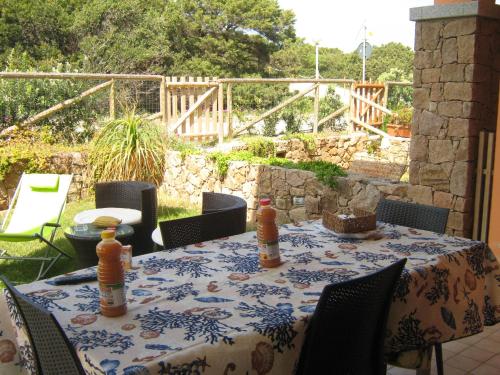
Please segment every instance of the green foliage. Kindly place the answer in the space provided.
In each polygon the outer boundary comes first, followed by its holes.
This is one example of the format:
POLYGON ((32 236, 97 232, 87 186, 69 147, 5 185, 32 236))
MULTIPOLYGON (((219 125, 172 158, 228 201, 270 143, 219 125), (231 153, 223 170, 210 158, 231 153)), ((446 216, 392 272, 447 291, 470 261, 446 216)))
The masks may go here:
POLYGON ((230 161, 245 161, 251 164, 257 164, 277 166, 290 169, 299 169, 314 172, 319 181, 330 187, 335 188, 337 185, 336 177, 341 176, 345 176, 346 172, 338 165, 324 161, 303 161, 296 163, 285 158, 271 157, 265 158, 256 156, 249 151, 234 151, 229 153, 215 152, 208 155, 208 158, 215 163, 218 176, 222 179, 226 177, 230 161))
POLYGON ((38 133, 27 131, 17 131, 7 139, 0 141, 0 180, 4 179, 7 174, 11 171, 14 166, 19 169, 27 173, 47 172, 53 170, 52 158, 55 154, 63 152, 83 151, 86 148, 82 146, 74 147, 67 146, 60 144, 50 144, 43 141, 38 133))
POLYGON ((388 72, 392 68, 402 73, 402 77, 410 77, 413 71, 413 63, 414 53, 412 49, 400 43, 391 42, 381 46, 375 46, 369 59, 367 59, 366 71, 367 79, 376 80, 385 72, 388 72))
POLYGON ((272 137, 276 135, 276 126, 280 118, 279 114, 275 113, 265 118, 264 121, 263 135, 267 137, 272 137))
POLYGON ((286 132, 295 133, 300 132, 301 125, 306 122, 308 118, 308 114, 312 112, 312 99, 307 97, 303 97, 289 105, 284 108, 281 112, 281 118, 286 124, 286 132))
POLYGON ((247 145, 247 150, 255 156, 260 157, 275 157, 275 145, 273 140, 265 137, 257 136, 252 136, 250 137, 242 137, 241 140, 247 145))
MULTIPOLYGON (((392 109, 404 107, 412 106, 413 100, 413 86, 396 86, 392 85, 389 90, 388 103, 388 107, 392 109)), ((384 82, 388 81, 405 82, 412 82, 413 77, 411 72, 406 74, 401 69, 397 68, 390 68, 389 70, 383 73, 378 77, 378 81, 384 82)))
POLYGON ((378 139, 369 141, 366 146, 366 150, 368 154, 373 155, 379 153, 381 145, 381 140, 380 138, 378 139))
POLYGON ((134 112, 129 112, 122 118, 107 122, 95 136, 89 157, 92 175, 96 181, 128 180, 149 181, 159 186, 163 179, 165 164, 166 138, 161 129, 154 123, 134 114, 134 112))
POLYGON ((303 133, 288 133, 284 135, 281 138, 286 140, 295 139, 301 140, 304 146, 306 151, 310 154, 313 154, 316 150, 315 136, 313 134, 303 133))
POLYGON ((390 122, 396 124, 410 124, 412 123, 413 111, 413 107, 403 107, 393 111, 390 122))
MULTIPOLYGON (((89 87, 89 83, 82 81, 58 80, 0 79, 0 131, 10 126, 19 124, 28 118, 62 101, 76 96, 89 87)), ((55 139, 74 143, 89 140, 94 130, 93 125, 97 117, 96 97, 87 98, 68 109, 51 116, 43 122, 35 124, 35 129, 45 127, 45 132, 50 134, 55 139)), ((37 69, 36 64, 26 52, 21 52, 17 49, 12 49, 7 59, 5 71, 33 71, 37 69)), ((71 64, 59 64, 50 70, 54 72, 65 72, 72 71, 71 64)))
POLYGON ((167 139, 166 148, 173 151, 177 151, 181 153, 181 158, 184 160, 186 156, 200 154, 202 150, 196 144, 189 142, 183 141, 180 137, 172 136, 167 139))
MULTIPOLYGON (((320 99, 320 104, 319 115, 320 119, 324 118, 341 108, 345 104, 343 104, 339 95, 335 91, 335 86, 329 84, 327 94, 324 98, 320 99)), ((336 131, 340 131, 346 129, 347 123, 342 115, 337 117, 326 122, 321 125, 318 130, 322 131, 326 129, 330 129, 336 131)))

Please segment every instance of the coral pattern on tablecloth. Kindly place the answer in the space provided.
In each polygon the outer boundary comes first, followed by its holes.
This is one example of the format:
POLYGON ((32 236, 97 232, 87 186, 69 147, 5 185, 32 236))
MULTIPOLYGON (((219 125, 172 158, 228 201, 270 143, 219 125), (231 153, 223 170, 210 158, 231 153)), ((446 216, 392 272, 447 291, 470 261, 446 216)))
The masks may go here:
MULTIPOLYGON (((20 290, 54 314, 74 346, 88 374, 218 374, 231 373, 292 374, 296 363, 304 337, 305 328, 325 285, 363 276, 403 258, 409 259, 395 291, 389 317, 385 350, 392 359, 417 361, 419 349, 480 332, 484 325, 495 325, 500 319, 500 271, 498 261, 484 243, 397 226, 378 223, 382 238, 366 240, 342 238, 324 228, 318 220, 280 226, 280 246, 283 264, 273 270, 259 267, 257 241, 254 232, 133 258, 135 267, 127 274, 128 313, 123 317, 107 318, 99 314, 99 295, 96 282, 62 286, 53 285, 51 279, 20 286, 20 290)), ((7 293, 5 303, 0 303, 0 370, 1 374, 33 368, 33 355, 20 317, 7 293)))

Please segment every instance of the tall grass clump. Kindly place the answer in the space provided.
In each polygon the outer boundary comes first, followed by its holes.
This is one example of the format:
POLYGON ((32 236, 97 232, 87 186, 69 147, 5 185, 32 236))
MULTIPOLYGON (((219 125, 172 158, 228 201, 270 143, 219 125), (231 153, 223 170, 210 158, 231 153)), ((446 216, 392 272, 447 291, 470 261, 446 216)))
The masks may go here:
POLYGON ((90 155, 90 166, 92 175, 95 181, 129 180, 146 181, 160 185, 163 179, 165 164, 166 137, 158 125, 136 114, 132 111, 128 111, 122 118, 107 122, 96 135, 93 140, 90 155))

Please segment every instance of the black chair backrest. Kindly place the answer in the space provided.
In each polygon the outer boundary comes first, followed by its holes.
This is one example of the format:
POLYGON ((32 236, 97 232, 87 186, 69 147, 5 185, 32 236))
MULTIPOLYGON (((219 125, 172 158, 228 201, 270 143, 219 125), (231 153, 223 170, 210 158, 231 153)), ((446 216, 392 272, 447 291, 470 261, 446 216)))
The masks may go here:
POLYGON ((203 192, 202 199, 202 214, 205 214, 217 212, 232 212, 220 217, 224 220, 226 225, 230 225, 230 228, 221 231, 221 237, 226 236, 233 235, 245 232, 246 230, 247 204, 245 200, 240 197, 228 194, 209 192, 203 192))
POLYGON ((419 204, 397 201, 396 200, 382 199, 379 203, 376 210, 377 220, 392 224, 400 225, 423 230, 427 230, 442 234, 445 232, 448 219, 449 210, 448 209, 419 204))
POLYGON ((407 260, 403 259, 373 274, 339 283, 327 285, 322 292, 317 306, 308 326, 297 369, 297 375, 320 374, 324 373, 335 374, 367 375, 374 374, 385 374, 384 341, 388 314, 395 286, 407 260))
POLYGON ((164 249, 170 249, 229 236, 244 233, 246 228, 246 209, 237 211, 233 210, 223 211, 204 214, 180 219, 165 221, 159 223, 164 249), (243 225, 240 221, 243 216, 243 225))
POLYGON ((72 345, 53 315, 43 307, 30 300, 29 298, 20 292, 3 277, 1 275, 0 278, 7 288, 18 310, 24 321, 31 344, 36 362, 37 370, 39 375, 65 374, 70 375, 80 375, 85 374, 82 366, 72 345))
POLYGON ((96 208, 115 207, 136 209, 141 211, 142 215, 142 220, 140 225, 134 225, 135 234, 134 235, 134 255, 138 255, 147 253, 153 250, 153 244, 151 235, 157 225, 157 190, 155 185, 147 182, 133 181, 114 181, 110 182, 97 183, 95 186, 95 198, 96 208))

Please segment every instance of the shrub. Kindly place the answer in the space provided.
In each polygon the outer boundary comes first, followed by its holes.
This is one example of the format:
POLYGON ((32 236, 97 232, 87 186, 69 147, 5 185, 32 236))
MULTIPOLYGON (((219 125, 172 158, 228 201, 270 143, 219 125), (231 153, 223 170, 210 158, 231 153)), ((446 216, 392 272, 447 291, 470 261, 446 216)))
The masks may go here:
POLYGON ((281 138, 286 140, 295 139, 301 140, 304 146, 306 151, 310 154, 313 154, 316 150, 315 136, 313 134, 297 133, 288 133, 284 135, 281 138))
MULTIPOLYGON (((329 84, 326 96, 320 100, 319 115, 320 119, 324 118, 339 109, 344 105, 339 95, 335 91, 335 87, 329 84)), ((342 115, 332 119, 321 125, 318 130, 321 131, 326 129, 330 129, 336 131, 340 131, 346 129, 347 123, 342 115)))
POLYGON ((254 156, 263 157, 271 157, 275 156, 275 146, 274 142, 270 139, 265 137, 257 136, 253 136, 251 137, 242 137, 241 140, 246 144, 248 151, 252 153, 254 156))
POLYGON ((391 123, 400 124, 411 124, 413 115, 413 108, 411 107, 402 107, 394 111, 390 121, 391 123))
POLYGON ((94 138, 90 155, 90 163, 92 175, 96 181, 129 180, 148 181, 160 185, 163 179, 165 164, 166 138, 161 129, 156 124, 136 115, 133 111, 125 114, 123 118, 107 122, 94 138))

